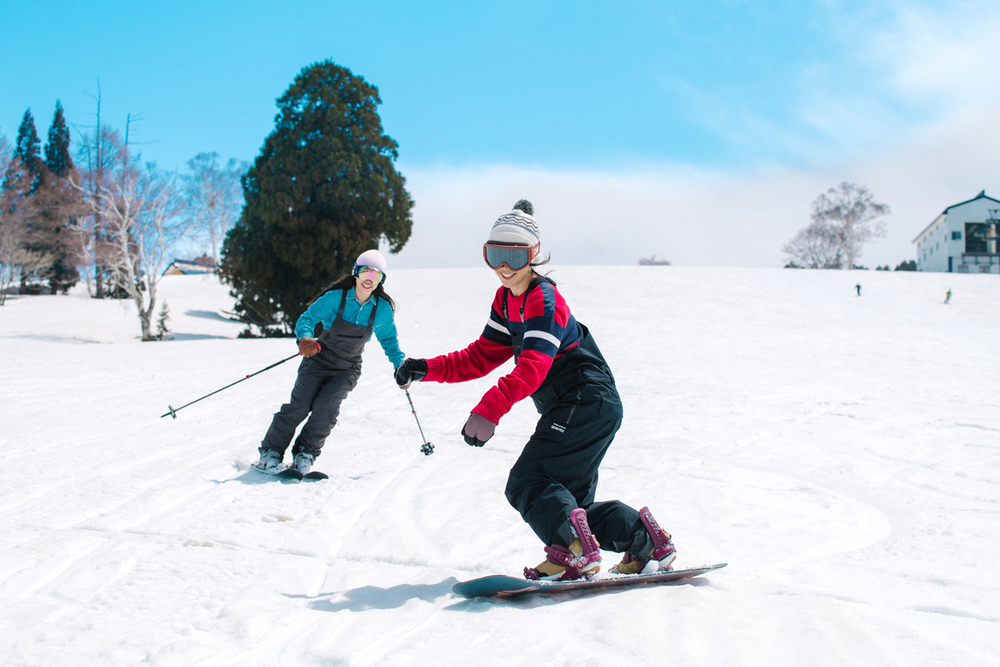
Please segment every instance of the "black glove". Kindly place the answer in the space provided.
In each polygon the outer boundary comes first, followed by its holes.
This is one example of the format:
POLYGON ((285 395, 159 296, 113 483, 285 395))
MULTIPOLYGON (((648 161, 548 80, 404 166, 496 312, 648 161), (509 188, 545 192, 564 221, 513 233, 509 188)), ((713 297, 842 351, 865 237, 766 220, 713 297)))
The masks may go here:
POLYGON ((482 447, 494 434, 496 424, 476 413, 472 413, 466 423, 462 431, 462 435, 469 446, 482 447))
POLYGON ((405 389, 413 382, 419 382, 427 375, 428 367, 426 360, 422 359, 406 358, 395 371, 394 376, 397 383, 400 387, 405 389))

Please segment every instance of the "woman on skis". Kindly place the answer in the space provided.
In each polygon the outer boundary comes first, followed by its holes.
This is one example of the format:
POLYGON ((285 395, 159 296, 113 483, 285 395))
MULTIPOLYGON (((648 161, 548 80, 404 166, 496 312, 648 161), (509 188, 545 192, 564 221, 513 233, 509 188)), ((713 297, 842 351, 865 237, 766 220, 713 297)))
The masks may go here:
POLYGON ((485 260, 501 282, 492 304, 489 318, 481 336, 464 350, 428 359, 407 359, 396 369, 396 382, 405 389, 414 381, 461 382, 483 377, 513 356, 515 368, 490 389, 473 409, 461 433, 468 444, 481 448, 493 435, 497 424, 515 403, 530 395, 541 418, 510 472, 504 494, 545 545, 546 558, 537 567, 525 567, 526 578, 567 580, 591 576, 600 570, 600 548, 626 554, 611 570, 618 573, 649 572, 669 567, 676 554, 669 535, 658 526, 647 508, 638 511, 619 501, 595 502, 599 466, 622 421, 622 407, 612 374, 588 329, 574 318, 554 282, 534 270, 549 260, 540 260, 540 234, 531 203, 521 199, 512 210, 496 219, 483 250, 485 260))
POLYGON ((392 365, 397 368, 405 357, 399 348, 394 320, 395 303, 385 292, 386 261, 378 250, 367 250, 358 257, 351 273, 331 285, 311 303, 297 321, 295 328, 299 352, 303 357, 290 400, 275 414, 259 449, 260 460, 253 466, 264 473, 277 474, 283 470, 283 458, 299 424, 307 420, 292 448, 293 459, 291 467, 303 475, 309 472, 337 420, 341 403, 356 385, 361 372, 362 352, 373 331, 392 365), (317 327, 323 332, 317 336, 317 327))

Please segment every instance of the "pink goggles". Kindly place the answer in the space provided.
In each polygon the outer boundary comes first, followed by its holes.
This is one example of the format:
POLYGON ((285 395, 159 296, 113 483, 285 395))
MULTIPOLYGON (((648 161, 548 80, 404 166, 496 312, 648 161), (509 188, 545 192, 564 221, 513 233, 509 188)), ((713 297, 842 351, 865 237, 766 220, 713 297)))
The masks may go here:
POLYGON ((376 268, 368 266, 356 266, 354 270, 353 275, 357 277, 363 281, 368 280, 377 286, 383 283, 385 279, 385 274, 380 270, 376 268))

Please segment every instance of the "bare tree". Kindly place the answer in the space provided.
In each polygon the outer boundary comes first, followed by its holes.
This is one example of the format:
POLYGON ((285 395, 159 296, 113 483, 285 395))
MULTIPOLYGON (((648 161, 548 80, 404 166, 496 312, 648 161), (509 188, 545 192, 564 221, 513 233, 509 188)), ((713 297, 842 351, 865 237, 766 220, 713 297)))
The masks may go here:
POLYGON ((97 201, 101 189, 109 187, 109 180, 123 143, 119 133, 109 125, 101 125, 101 99, 100 84, 98 81, 98 94, 94 97, 96 105, 96 120, 91 132, 82 132, 77 157, 77 164, 80 172, 78 185, 82 185, 83 196, 93 214, 77 221, 79 239, 81 244, 80 253, 88 265, 93 267, 93 286, 91 282, 91 274, 85 271, 89 293, 96 298, 105 298, 108 279, 104 256, 110 251, 104 222, 101 216, 103 209, 97 201))
POLYGON ((832 188, 815 200, 812 205, 812 221, 827 226, 839 245, 843 259, 842 269, 854 269, 854 261, 861 256, 863 245, 877 238, 886 236, 885 222, 878 219, 890 213, 889 206, 875 201, 866 187, 844 181, 836 188, 832 188))
MULTIPOLYGON (((157 290, 165 261, 174 246, 191 231, 193 224, 181 218, 184 206, 176 174, 163 172, 150 163, 142 167, 130 158, 128 146, 125 142, 118 149, 110 178, 104 184, 97 184, 89 201, 94 211, 104 223, 106 248, 106 266, 114 281, 136 304, 144 341, 156 340, 153 324, 157 298, 157 290)), ((82 191, 84 186, 75 184, 82 191)))
POLYGON ((841 268, 843 260, 841 249, 838 241, 828 225, 814 221, 808 226, 800 230, 797 235, 781 249, 797 267, 814 269, 837 269, 841 268))
POLYGON ((249 167, 248 163, 230 159, 225 166, 218 165, 219 155, 214 153, 201 153, 187 163, 189 173, 183 176, 185 198, 188 210, 197 233, 207 236, 211 245, 212 259, 218 262, 221 243, 226 232, 235 222, 239 216, 243 201, 240 177, 249 167))

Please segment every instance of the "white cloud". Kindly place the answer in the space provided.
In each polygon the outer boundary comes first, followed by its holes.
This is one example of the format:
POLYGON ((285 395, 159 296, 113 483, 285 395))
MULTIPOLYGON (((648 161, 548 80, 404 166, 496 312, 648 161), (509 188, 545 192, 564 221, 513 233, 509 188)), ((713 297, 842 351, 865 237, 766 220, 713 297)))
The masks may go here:
POLYGON ((1000 98, 1000 78, 997 65, 1000 61, 1000 7, 994 2, 987 3, 958 0, 932 7, 921 3, 903 3, 897 6, 896 20, 876 35, 868 55, 873 61, 886 63, 892 72, 892 80, 898 93, 922 100, 931 100, 946 108, 988 104, 1000 98))
POLYGON ((775 167, 748 174, 695 170, 675 165, 637 167, 627 172, 563 171, 504 166, 472 166, 465 168, 402 169, 415 200, 413 238, 391 263, 401 268, 475 266, 481 264, 481 247, 494 220, 522 196, 533 201, 542 230, 543 250, 558 264, 631 264, 654 254, 680 265, 772 267, 785 263, 779 248, 809 221, 810 204, 819 194, 845 180, 868 186, 878 200, 891 206, 887 238, 868 246, 861 262, 872 268, 913 258, 912 238, 947 206, 973 197, 981 190, 1000 196, 1000 103, 970 114, 926 129, 923 135, 907 146, 833 166, 804 170, 775 167))
POLYGON ((822 192, 844 180, 867 186, 878 200, 889 204, 888 237, 867 247, 861 261, 870 268, 914 258, 913 237, 947 206, 974 197, 981 190, 1000 195, 1000 4, 957 0, 942 3, 894 2, 856 16, 831 4, 829 18, 832 43, 840 46, 828 61, 803 64, 798 84, 788 89, 790 118, 784 122, 676 75, 662 75, 658 83, 690 101, 691 113, 755 166, 712 171, 671 164, 637 165, 621 170, 592 171, 480 165, 461 168, 409 169, 401 165, 417 202, 413 238, 395 262, 402 266, 472 266, 481 263, 481 246, 494 219, 521 196, 533 200, 542 229, 544 247, 558 264, 632 264, 654 254, 680 265, 783 266, 781 246, 809 221, 810 203, 822 192), (777 155, 805 167, 760 166, 777 155))

